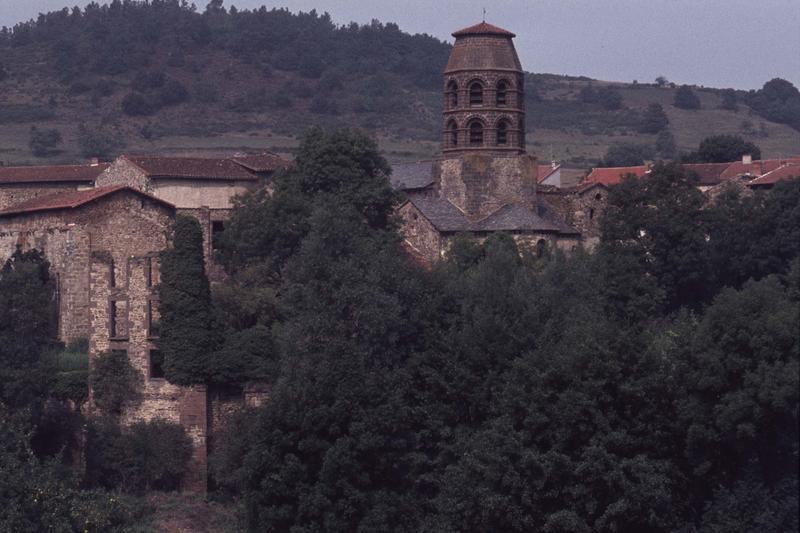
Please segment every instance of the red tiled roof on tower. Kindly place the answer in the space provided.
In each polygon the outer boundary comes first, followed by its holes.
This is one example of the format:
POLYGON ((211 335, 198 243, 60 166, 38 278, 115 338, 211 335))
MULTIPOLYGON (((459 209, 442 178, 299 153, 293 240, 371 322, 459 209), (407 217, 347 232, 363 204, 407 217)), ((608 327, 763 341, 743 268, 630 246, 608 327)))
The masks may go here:
POLYGON ((104 171, 110 166, 106 162, 97 164, 75 165, 34 166, 0 167, 0 184, 23 183, 62 182, 93 182, 104 171))
POLYGON ((76 208, 96 200, 123 190, 128 190, 140 196, 144 196, 169 207, 175 207, 164 200, 125 185, 105 187, 56 194, 39 197, 12 206, 5 210, 0 212, 0 217, 5 216, 44 211, 76 208))
POLYGON ((452 34, 453 37, 459 37, 469 35, 498 35, 513 38, 517 36, 514 33, 485 22, 480 23, 457 31, 452 34))

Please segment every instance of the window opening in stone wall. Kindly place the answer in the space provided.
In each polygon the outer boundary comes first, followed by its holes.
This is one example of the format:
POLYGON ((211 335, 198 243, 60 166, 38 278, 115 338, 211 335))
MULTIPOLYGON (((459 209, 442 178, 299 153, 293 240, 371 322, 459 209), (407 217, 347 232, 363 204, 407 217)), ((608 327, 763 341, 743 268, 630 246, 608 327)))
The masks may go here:
POLYGON ((124 338, 128 335, 126 318, 127 312, 127 302, 124 300, 119 300, 117 301, 111 301, 109 308, 109 333, 111 338, 124 338))
POLYGON ((112 287, 116 287, 116 278, 115 263, 113 259, 110 262, 109 282, 109 286, 112 287))
POLYGON ((599 201, 602 200, 602 195, 599 193, 595 195, 595 200, 599 201))
POLYGON ((54 286, 52 306, 52 335, 55 339, 59 336, 60 316, 61 288, 60 277, 60 273, 54 273, 54 286))
POLYGON ((595 212, 594 208, 590 208, 589 211, 589 219, 592 220, 594 216, 594 212, 595 212))
POLYGON ((153 349, 149 351, 149 362, 150 379, 163 379, 165 376, 163 368, 164 358, 160 350, 153 349))
POLYGON ((507 121, 503 120, 498 123, 497 132, 497 145, 503 146, 508 144, 508 125, 507 121))
POLYGON ((537 258, 541 258, 545 255, 546 251, 547 245, 546 241, 543 239, 541 239, 537 241, 536 246, 536 256, 537 258))
POLYGON ((147 312, 148 326, 148 338, 157 338, 160 334, 160 313, 157 300, 148 300, 148 308, 147 312))
POLYGON ((447 128, 448 134, 448 141, 450 147, 456 147, 458 144, 458 133, 456 121, 452 120, 448 124, 447 128))
POLYGON ((476 81, 472 83, 469 87, 469 91, 470 105, 481 105, 483 102, 483 87, 481 83, 476 81))
POLYGON ((220 248, 221 238, 224 231, 224 221, 212 221, 212 243, 211 241, 212 250, 219 250, 220 248))
POLYGON ((505 81, 501 80, 497 85, 496 94, 496 105, 501 106, 507 106, 507 96, 508 86, 505 81))
POLYGON ((449 104, 450 108, 456 108, 458 105, 458 87, 455 81, 449 81, 447 88, 447 100, 449 104))
POLYGON ((479 146, 483 144, 483 125, 477 120, 470 123, 469 128, 469 142, 471 146, 479 146))
POLYGON ((146 286, 149 288, 153 286, 152 273, 152 257, 147 257, 145 261, 144 269, 145 267, 146 286))

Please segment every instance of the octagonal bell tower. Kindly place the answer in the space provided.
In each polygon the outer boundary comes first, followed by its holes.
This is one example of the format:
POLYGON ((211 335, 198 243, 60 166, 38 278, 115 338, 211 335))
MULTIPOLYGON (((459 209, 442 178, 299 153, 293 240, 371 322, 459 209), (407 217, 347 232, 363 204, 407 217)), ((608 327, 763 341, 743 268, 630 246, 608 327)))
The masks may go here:
POLYGON ((512 40, 516 34, 483 22, 453 33, 455 42, 444 72, 443 143, 442 149, 445 157, 477 153, 496 155, 511 155, 525 153, 524 77, 521 65, 512 40))

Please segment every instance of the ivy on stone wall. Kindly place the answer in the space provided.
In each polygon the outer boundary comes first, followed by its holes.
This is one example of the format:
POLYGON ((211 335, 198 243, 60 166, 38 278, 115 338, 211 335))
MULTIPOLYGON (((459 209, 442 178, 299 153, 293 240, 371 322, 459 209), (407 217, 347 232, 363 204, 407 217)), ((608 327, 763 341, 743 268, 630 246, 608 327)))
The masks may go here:
POLYGON ((159 346, 164 357, 164 369, 166 380, 176 384, 185 385, 210 382, 215 374, 215 359, 213 355, 220 344, 220 336, 212 307, 209 284, 204 265, 202 229, 196 219, 179 215, 176 220, 174 246, 162 254, 161 267, 161 283, 159 287, 161 320, 159 346))

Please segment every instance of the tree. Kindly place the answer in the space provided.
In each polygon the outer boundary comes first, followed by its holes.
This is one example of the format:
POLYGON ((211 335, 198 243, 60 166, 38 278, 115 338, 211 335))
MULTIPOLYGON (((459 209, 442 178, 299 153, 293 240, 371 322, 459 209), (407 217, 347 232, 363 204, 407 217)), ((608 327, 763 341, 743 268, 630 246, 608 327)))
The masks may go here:
POLYGON ((616 144, 609 147, 604 157, 598 166, 605 167, 622 167, 642 165, 645 161, 653 158, 655 153, 652 147, 644 144, 616 144))
POLYGON ((691 110, 700 109, 701 103, 699 99, 689 86, 683 85, 675 92, 673 104, 674 106, 682 109, 691 110))
POLYGON ((47 356, 50 351, 56 331, 53 305, 53 286, 49 271, 49 263, 37 249, 23 252, 18 248, 0 270, 0 401, 11 407, 26 406, 43 401, 47 396, 51 373, 47 356))
POLYGON ((763 117, 769 120, 786 124, 800 131, 800 92, 792 83, 779 78, 775 78, 765 83, 761 90, 749 92, 744 99, 750 107, 763 117))
POLYGON ((659 76, 655 78, 655 82, 658 87, 663 87, 667 85, 669 83, 667 78, 663 75, 659 75, 659 76))
POLYGON ((160 298, 160 337, 158 343, 164 358, 164 370, 166 379, 173 383, 184 385, 213 382, 217 371, 216 362, 213 356, 221 341, 212 305, 208 280, 205 273, 202 230, 196 218, 180 215, 176 219, 173 247, 163 252, 161 259, 161 282, 158 287, 160 298))
POLYGON ((658 155, 666 159, 670 159, 674 158, 677 152, 677 149, 674 136, 670 130, 666 129, 659 132, 656 141, 655 148, 658 155))
POLYGON ((754 160, 761 159, 761 152, 759 147, 753 143, 746 141, 741 136, 723 134, 705 138, 700 143, 697 151, 687 155, 684 159, 688 162, 701 163, 716 163, 731 162, 740 160, 743 155, 751 155, 754 160))
POLYGON ((56 148, 62 141, 62 134, 56 129, 39 129, 32 125, 30 132, 29 146, 33 154, 37 157, 46 157, 54 153, 56 148))
POLYGON ((666 128, 669 123, 668 118, 661 105, 656 103, 650 103, 642 115, 642 119, 639 125, 639 131, 642 133, 657 133, 666 128))
POLYGON ((721 94, 722 94, 720 108, 732 111, 738 111, 737 98, 736 91, 733 89, 724 89, 721 94))
POLYGON ((605 252, 634 257, 665 292, 668 308, 673 309, 686 305, 696 307, 704 303, 712 292, 708 282, 711 274, 704 231, 700 224, 704 197, 676 164, 657 164, 648 176, 641 179, 627 179, 609 191, 608 205, 602 225, 601 245, 605 252))
POLYGON ((87 126, 84 122, 78 125, 78 143, 81 153, 85 157, 96 157, 104 159, 109 159, 116 156, 125 145, 119 132, 113 130, 109 127, 101 124, 93 126, 87 126))

